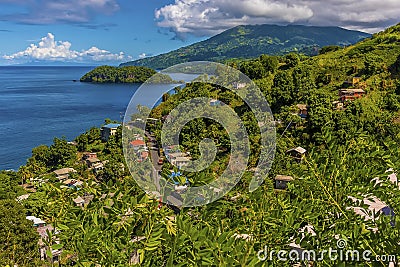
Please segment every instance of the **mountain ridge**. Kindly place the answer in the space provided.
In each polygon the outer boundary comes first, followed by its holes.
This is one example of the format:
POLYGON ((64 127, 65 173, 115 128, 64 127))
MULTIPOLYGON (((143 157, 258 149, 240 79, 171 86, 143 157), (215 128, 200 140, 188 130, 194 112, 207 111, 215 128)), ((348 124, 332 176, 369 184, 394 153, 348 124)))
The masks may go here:
POLYGON ((190 61, 223 61, 234 58, 239 58, 244 59, 257 57, 262 54, 277 55, 281 55, 293 52, 303 53, 307 55, 314 55, 318 54, 318 50, 324 46, 333 45, 346 46, 351 45, 371 36, 370 34, 358 31, 344 29, 339 27, 331 26, 315 26, 293 25, 281 26, 275 25, 263 24, 261 25, 243 25, 234 27, 203 41, 196 43, 159 55, 120 64, 120 66, 144 66, 156 69, 163 69, 173 65, 190 61))

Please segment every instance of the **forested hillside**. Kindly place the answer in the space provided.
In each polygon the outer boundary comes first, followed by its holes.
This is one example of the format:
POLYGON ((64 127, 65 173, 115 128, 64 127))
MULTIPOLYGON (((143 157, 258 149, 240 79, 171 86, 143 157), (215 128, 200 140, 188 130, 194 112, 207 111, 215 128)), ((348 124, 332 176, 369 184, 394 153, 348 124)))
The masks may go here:
MULTIPOLYGON (((236 187, 220 200, 202 207, 182 208, 161 203, 158 198, 146 195, 138 186, 128 170, 122 151, 122 126, 107 140, 102 140, 100 129, 94 128, 77 137, 75 145, 57 138, 51 147, 41 146, 32 150, 32 156, 18 172, 1 172, 0 177, 0 215, 0 226, 10 231, 0 231, 0 265, 32 266, 33 259, 38 259, 36 241, 38 237, 21 214, 38 216, 59 231, 49 233, 49 243, 41 246, 47 249, 47 259, 52 258, 57 253, 61 265, 96 266, 268 266, 292 266, 293 262, 282 262, 276 257, 264 261, 258 257, 261 250, 291 250, 294 244, 305 250, 338 250, 338 240, 345 241, 345 250, 371 251, 370 260, 354 261, 324 258, 313 264, 317 266, 388 266, 389 262, 375 256, 400 254, 399 238, 400 234, 400 190, 397 177, 400 167, 400 23, 355 45, 343 48, 335 46, 324 47, 318 56, 310 57, 292 53, 282 56, 263 55, 251 60, 232 60, 229 64, 249 76, 259 87, 268 101, 275 116, 277 135, 277 148, 275 160, 266 180, 256 191, 249 193, 248 188, 260 152, 258 124, 248 106, 229 90, 213 85, 195 82, 177 89, 176 94, 164 96, 161 104, 151 111, 153 118, 162 119, 177 105, 188 99, 202 96, 220 100, 234 109, 245 124, 251 143, 251 154, 246 174, 236 187), (76 169, 68 178, 84 182, 79 187, 67 186, 58 179, 52 171, 67 167, 76 169), (85 152, 94 153, 105 168, 97 170, 81 160, 85 152), (277 188, 275 179, 282 176, 291 178, 285 188, 277 188), (378 203, 385 208, 374 210, 368 202, 378 203), (86 200, 91 197, 80 206, 74 201, 79 197, 86 200), (16 201, 17 197, 28 193, 28 198, 16 201), (300 151, 301 156, 293 156, 292 151, 300 151), (18 247, 23 237, 25 246, 18 247), (11 220, 23 222, 10 225, 11 220), (29 183, 35 190, 26 189, 29 183), (299 147, 307 151, 292 150, 299 147), (18 253, 22 249, 26 254, 18 253)), ((184 173, 177 182, 178 186, 204 184, 216 178, 228 164, 230 142, 225 129, 215 121, 201 118, 192 121, 183 127, 180 146, 195 159, 199 155, 198 144, 205 138, 209 138, 218 144, 218 153, 212 165, 200 173, 184 173)), ((144 140, 137 139, 133 146, 147 142, 161 143, 161 123, 154 123, 148 129, 155 136, 143 136, 144 140)), ((166 179, 170 179, 172 166, 166 162, 160 172, 166 179)), ((34 266, 49 266, 48 261, 37 261, 34 266)), ((135 175, 135 179, 141 179, 139 170, 135 175)))
POLYGON ((247 25, 233 28, 204 41, 190 45, 168 53, 121 64, 121 66, 127 66, 131 65, 140 66, 144 66, 156 69, 163 69, 181 63, 192 61, 215 61, 222 62, 234 58, 238 58, 243 59, 257 57, 263 54, 276 55, 283 55, 291 52, 302 53, 308 55, 317 55, 319 49, 329 45, 348 46, 370 36, 369 34, 357 31, 352 31, 336 27, 319 27, 295 25, 282 26, 272 25, 247 25))

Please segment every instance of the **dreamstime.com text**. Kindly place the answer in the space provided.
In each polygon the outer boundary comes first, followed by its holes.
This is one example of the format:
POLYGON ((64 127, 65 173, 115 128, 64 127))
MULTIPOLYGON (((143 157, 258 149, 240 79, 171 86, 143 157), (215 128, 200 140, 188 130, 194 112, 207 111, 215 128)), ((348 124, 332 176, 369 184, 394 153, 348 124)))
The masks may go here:
POLYGON ((328 261, 351 262, 370 262, 393 263, 397 263, 397 255, 374 255, 373 251, 367 250, 362 251, 346 249, 348 243, 344 240, 341 239, 337 241, 337 248, 331 248, 324 250, 319 251, 315 250, 291 249, 293 250, 269 250, 266 245, 262 250, 258 251, 257 256, 260 261, 274 261, 276 260, 284 262, 314 261, 317 262, 328 261))

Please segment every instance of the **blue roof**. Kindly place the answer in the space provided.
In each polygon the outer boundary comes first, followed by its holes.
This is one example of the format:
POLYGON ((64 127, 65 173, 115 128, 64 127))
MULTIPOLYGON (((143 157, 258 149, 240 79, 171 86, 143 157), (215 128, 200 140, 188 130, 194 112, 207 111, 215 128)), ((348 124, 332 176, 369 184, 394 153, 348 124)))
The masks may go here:
POLYGON ((105 128, 119 128, 117 127, 121 126, 121 124, 109 124, 102 126, 105 128))

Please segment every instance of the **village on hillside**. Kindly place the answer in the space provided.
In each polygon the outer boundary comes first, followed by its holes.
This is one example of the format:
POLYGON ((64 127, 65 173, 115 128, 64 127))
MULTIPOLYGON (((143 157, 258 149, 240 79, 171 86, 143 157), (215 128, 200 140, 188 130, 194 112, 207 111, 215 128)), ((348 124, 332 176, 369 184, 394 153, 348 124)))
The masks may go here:
MULTIPOLYGON (((153 182, 159 183, 163 166, 168 162, 170 176, 166 180, 173 186, 174 192, 166 199, 162 199, 160 192, 146 192, 159 200, 160 207, 164 204, 178 213, 183 201, 181 196, 191 185, 186 178, 184 183, 179 182, 183 172, 179 170, 188 164, 192 159, 189 152, 181 152, 178 145, 172 145, 161 147, 153 132, 147 131, 143 134, 134 134, 127 145, 137 165, 150 160, 156 172, 153 182)), ((49 182, 61 183, 60 188, 64 190, 74 190, 78 192, 83 188, 102 181, 103 172, 109 161, 100 159, 97 152, 85 151, 76 153, 78 160, 71 166, 55 170, 51 173, 32 178, 21 186, 29 193, 17 197, 18 203, 29 199, 30 194, 36 192, 37 187, 49 182), (74 164, 82 164, 91 175, 86 178, 80 177, 74 168, 74 164)), ((63 249, 56 246, 59 242, 57 235, 62 230, 55 228, 40 218, 30 215, 25 218, 30 220, 40 236, 39 246, 41 259, 56 263, 63 249), (51 254, 45 252, 49 250, 49 244, 53 244, 51 254), (52 233, 52 240, 49 240, 49 233, 52 233)), ((345 88, 338 90, 338 100, 333 102, 331 108, 339 112, 346 109, 347 104, 366 95, 366 86, 359 77, 353 77, 343 83, 345 88)), ((394 213, 390 206, 373 196, 365 196, 362 204, 352 196, 347 196, 354 202, 354 206, 347 207, 366 220, 375 220, 376 218, 369 215, 371 211, 375 214, 382 214, 390 216, 394 219, 394 213), (367 204, 368 209, 361 208, 367 204)), ((109 123, 101 127, 100 132, 101 142, 106 142, 117 134, 120 127, 125 127, 131 131, 137 123, 142 124, 143 120, 137 119, 123 126, 118 123, 109 123)), ((277 192, 284 192, 296 178, 285 174, 277 174, 274 178, 273 186, 277 192)), ((285 152, 295 162, 301 164, 307 160, 307 150, 299 145, 285 152)), ((85 193, 71 199, 75 206, 84 209, 93 201, 94 195, 85 193)), ((297 116, 302 120, 307 120, 308 112, 311 107, 305 104, 298 104, 294 107, 298 110, 292 114, 297 116)), ((211 99, 210 106, 217 107, 223 104, 219 99, 211 99)), ((311 234, 316 235, 311 224, 298 231, 307 231, 311 234)), ((169 123, 172 119, 169 114, 161 118, 161 123, 169 123)), ((293 240, 290 246, 295 249, 302 250, 301 245, 293 240)), ((394 173, 387 177, 393 183, 397 183, 397 177, 394 173)), ((296 123, 290 121, 283 134, 292 127, 296 127, 296 123)), ((250 239, 250 235, 238 233, 237 238, 250 239)), ((67 144, 76 147, 79 142, 73 141, 67 144)), ((118 167, 122 172, 126 171, 123 163, 118 167)), ((159 121, 156 119, 148 119, 153 123, 159 121)), ((133 263, 137 262, 137 256, 135 253, 133 263)), ((278 126, 283 122, 276 122, 278 126)), ((383 181, 376 180, 377 184, 383 181)), ((375 232, 379 229, 371 229, 375 232)))

